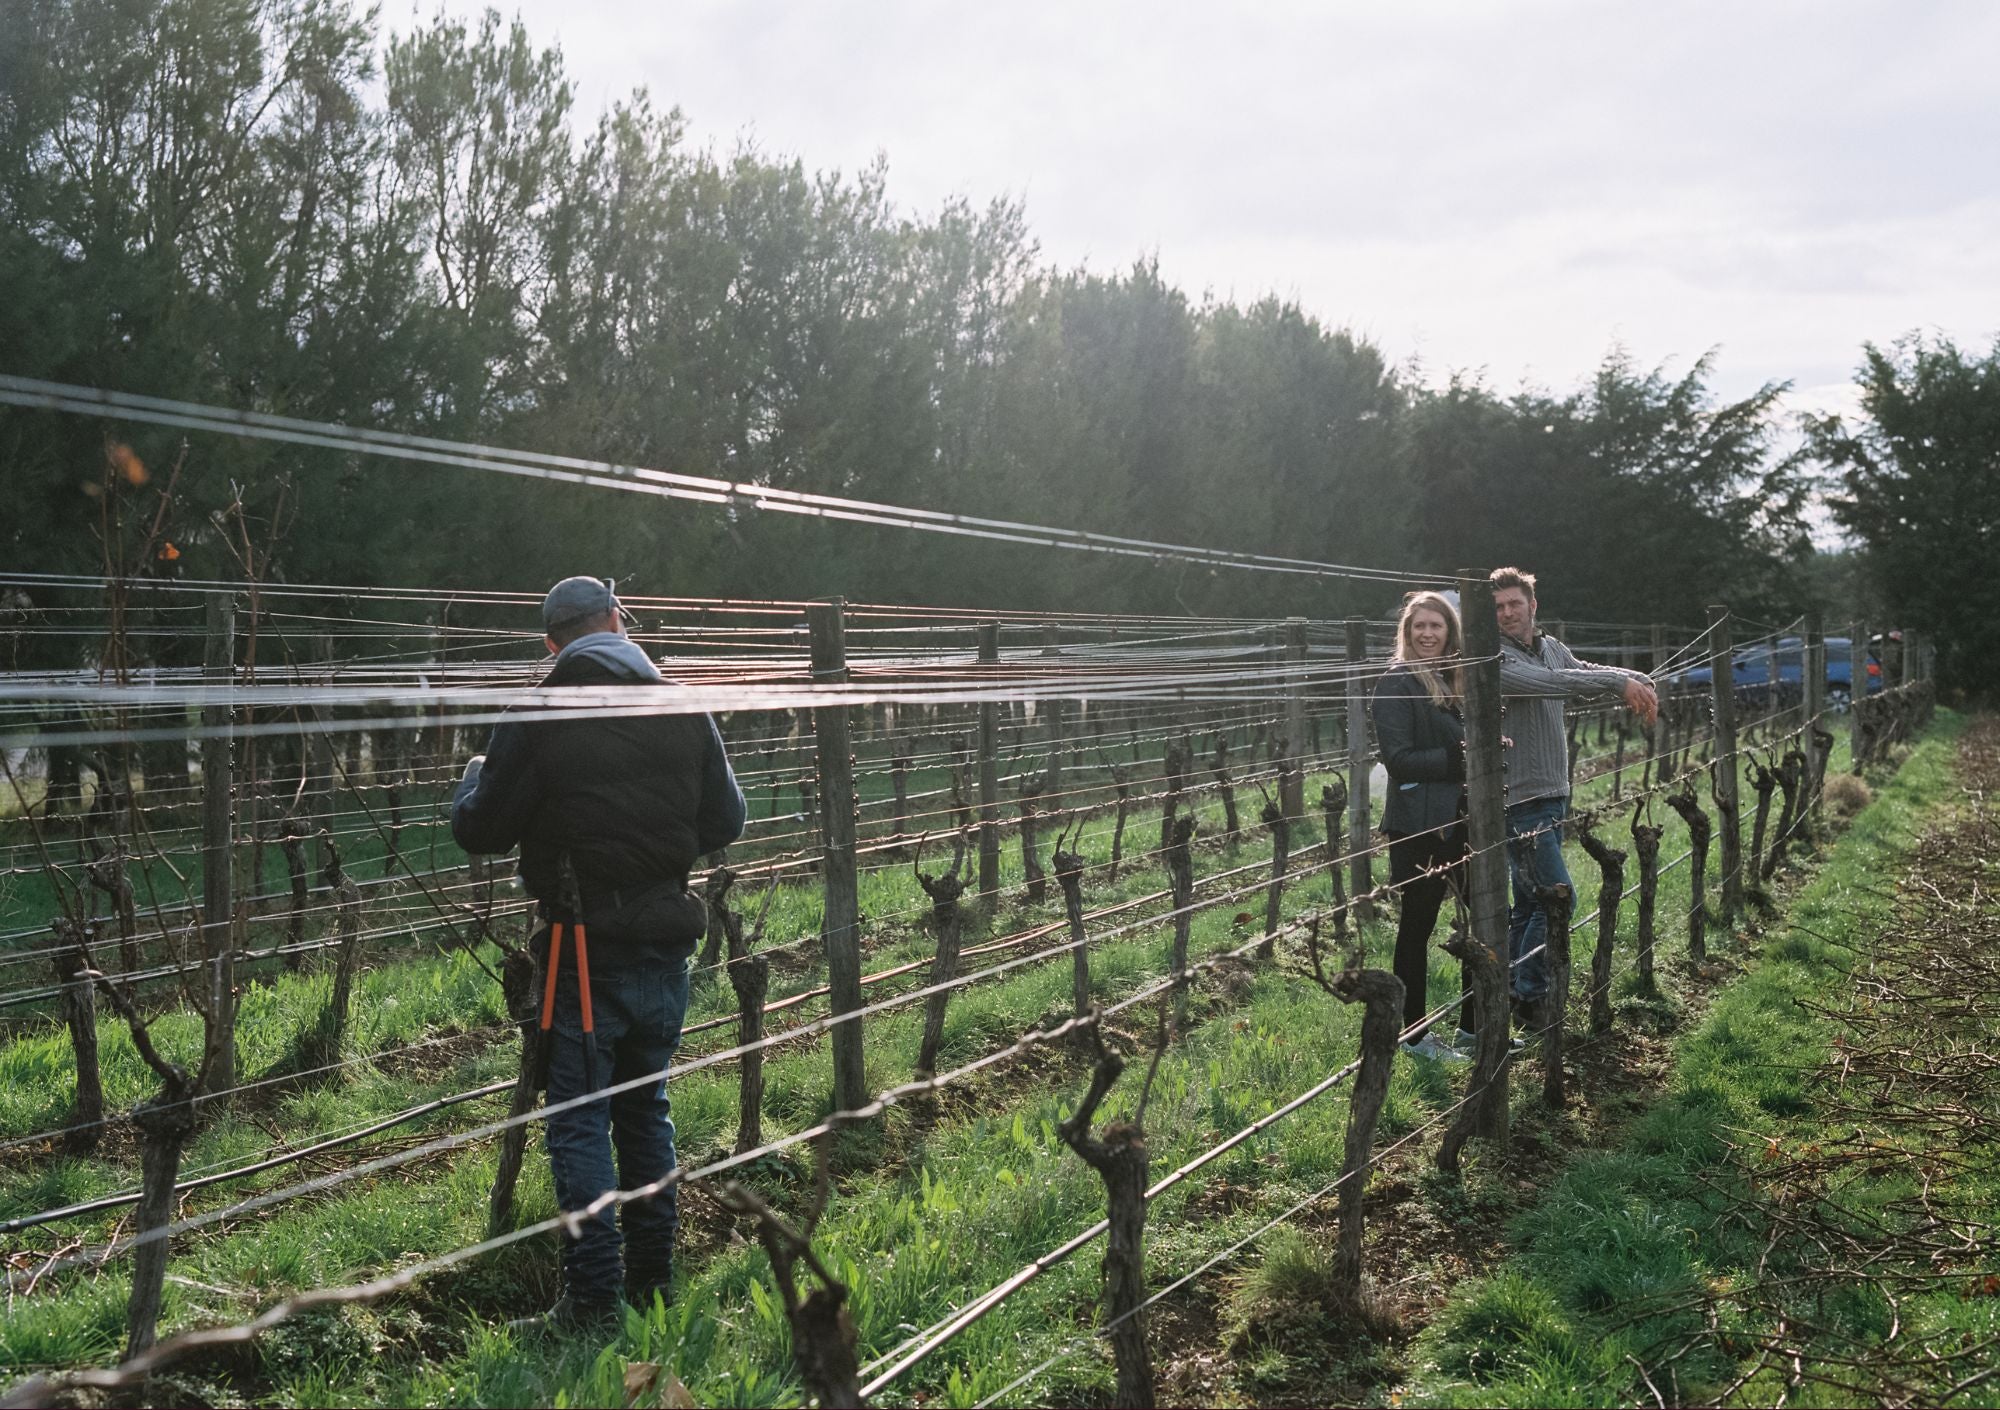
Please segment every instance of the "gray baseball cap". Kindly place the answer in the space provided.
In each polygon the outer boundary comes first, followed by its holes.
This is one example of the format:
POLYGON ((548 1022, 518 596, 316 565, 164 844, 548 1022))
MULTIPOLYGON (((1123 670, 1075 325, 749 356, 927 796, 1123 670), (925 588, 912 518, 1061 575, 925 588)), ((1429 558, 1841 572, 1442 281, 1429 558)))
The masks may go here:
POLYGON ((542 608, 545 631, 552 633, 558 628, 580 620, 616 613, 623 614, 623 609, 615 595, 615 580, 574 575, 559 582, 551 588, 545 597, 542 608))

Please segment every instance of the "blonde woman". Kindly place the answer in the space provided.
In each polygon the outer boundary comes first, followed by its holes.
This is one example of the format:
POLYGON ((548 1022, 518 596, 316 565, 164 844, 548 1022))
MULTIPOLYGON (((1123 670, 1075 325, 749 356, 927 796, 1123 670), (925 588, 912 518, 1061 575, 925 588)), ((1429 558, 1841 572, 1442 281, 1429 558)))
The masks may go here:
MULTIPOLYGON (((1391 883, 1400 888, 1401 902, 1393 970, 1405 986, 1404 1027, 1414 1026, 1427 1011, 1428 949, 1437 916, 1466 854, 1464 726, 1462 720, 1462 629, 1456 608, 1438 592, 1420 591, 1408 594, 1398 619, 1394 660, 1375 690, 1372 712, 1381 758, 1390 780, 1381 828, 1388 837, 1391 883)), ((1466 1060, 1452 1044, 1424 1032, 1412 1035, 1403 1046, 1413 1055, 1453 1062, 1466 1060)), ((1475 1024, 1469 996, 1461 1005, 1460 1034, 1469 1037, 1475 1024)))

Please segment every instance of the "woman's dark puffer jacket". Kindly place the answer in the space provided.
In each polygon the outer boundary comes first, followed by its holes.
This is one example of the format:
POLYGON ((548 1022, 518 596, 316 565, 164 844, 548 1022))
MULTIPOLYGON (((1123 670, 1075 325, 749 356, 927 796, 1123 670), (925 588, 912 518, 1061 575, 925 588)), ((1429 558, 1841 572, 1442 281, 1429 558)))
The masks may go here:
POLYGON ((1408 836, 1448 825, 1462 815, 1465 777, 1464 728, 1457 711, 1433 703, 1421 680, 1406 665, 1394 664, 1378 685, 1371 706, 1380 755, 1391 782, 1380 828, 1392 836, 1408 836))

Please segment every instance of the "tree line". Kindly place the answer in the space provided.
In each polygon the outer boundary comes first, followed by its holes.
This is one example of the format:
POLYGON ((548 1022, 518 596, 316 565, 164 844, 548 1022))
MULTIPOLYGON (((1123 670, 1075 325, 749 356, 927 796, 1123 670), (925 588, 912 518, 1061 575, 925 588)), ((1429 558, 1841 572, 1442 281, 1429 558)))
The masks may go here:
MULTIPOLYGON (((1785 453, 1777 383, 1736 401, 1717 395, 1708 358, 1673 376, 1614 351, 1582 387, 1503 394, 1473 375, 1432 386, 1373 344, 1274 297, 1241 305, 1176 289, 1149 258, 1106 273, 1045 262, 1018 202, 958 200, 915 214, 888 199, 885 166, 828 174, 747 146, 725 154, 690 142, 682 115, 639 92, 593 119, 578 113, 560 54, 492 10, 472 24, 442 16, 395 34, 343 0, 16 0, 0 69, 0 340, 15 374, 887 501, 1377 568, 1532 563, 1565 614, 1697 624, 1712 599, 1779 619, 1815 593, 1805 508, 1821 465, 1850 467, 1853 532, 1875 548, 1877 475, 1859 469, 1869 433, 1823 424, 1803 452, 1785 453)), ((0 530, 7 563, 23 570, 91 572, 143 541, 148 573, 237 577, 247 542, 265 545, 261 572, 295 581, 531 587, 576 570, 615 574, 635 591, 1211 613, 1384 612, 1384 587, 1054 552, 604 494, 289 445, 201 438, 182 457, 174 432, 133 430, 122 449, 87 419, 0 411, 0 453, 17 511, 0 530), (166 520, 148 507, 177 463, 166 520)))

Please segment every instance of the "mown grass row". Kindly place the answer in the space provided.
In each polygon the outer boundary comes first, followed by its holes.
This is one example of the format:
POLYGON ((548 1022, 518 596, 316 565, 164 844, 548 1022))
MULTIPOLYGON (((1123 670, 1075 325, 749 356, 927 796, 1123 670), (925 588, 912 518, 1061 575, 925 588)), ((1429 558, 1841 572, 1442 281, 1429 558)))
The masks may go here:
MULTIPOLYGON (((1643 1368, 1650 1365, 1689 1403, 1707 1403, 1742 1369, 1723 1339, 1702 1335, 1703 1294, 1749 1276, 1770 1251, 1771 1230, 1728 1216, 1735 1179, 1723 1165, 1729 1148, 1773 1138, 1788 1146, 1838 1138, 1846 1132, 1814 1109, 1803 1084, 1837 1038, 1838 1026, 1803 1007, 1852 987, 1855 943, 1890 913, 1884 879, 1919 834, 1956 801, 1951 747, 1962 722, 1941 711, 1939 724, 1832 850, 1826 864, 1797 897, 1744 978, 1719 995, 1700 1026, 1678 1045, 1668 1097, 1639 1120, 1619 1148, 1578 1160, 1515 1225, 1516 1252, 1497 1273, 1464 1288, 1418 1349, 1411 1404, 1548 1406, 1637 1403, 1650 1397, 1643 1368), (1666 1354, 1682 1344, 1694 1348, 1664 1367, 1666 1354)), ((1820 1329, 1795 1334, 1844 1351, 1891 1334, 1989 1337, 2000 1331, 2000 1299, 1967 1298, 1962 1288, 1942 1283, 1933 1294, 1889 1302, 1851 1287, 1812 1314, 1820 1329)), ((1741 1390, 1735 1404, 1826 1403, 1824 1389, 1786 1387, 1789 1369, 1779 1365, 1741 1390)), ((1915 1193, 1915 1176, 1876 1175, 1848 1191, 1859 1211, 1877 1210, 1915 1193)), ((2000 1180, 1987 1176, 1991 1207, 2000 1209, 2000 1180)))

